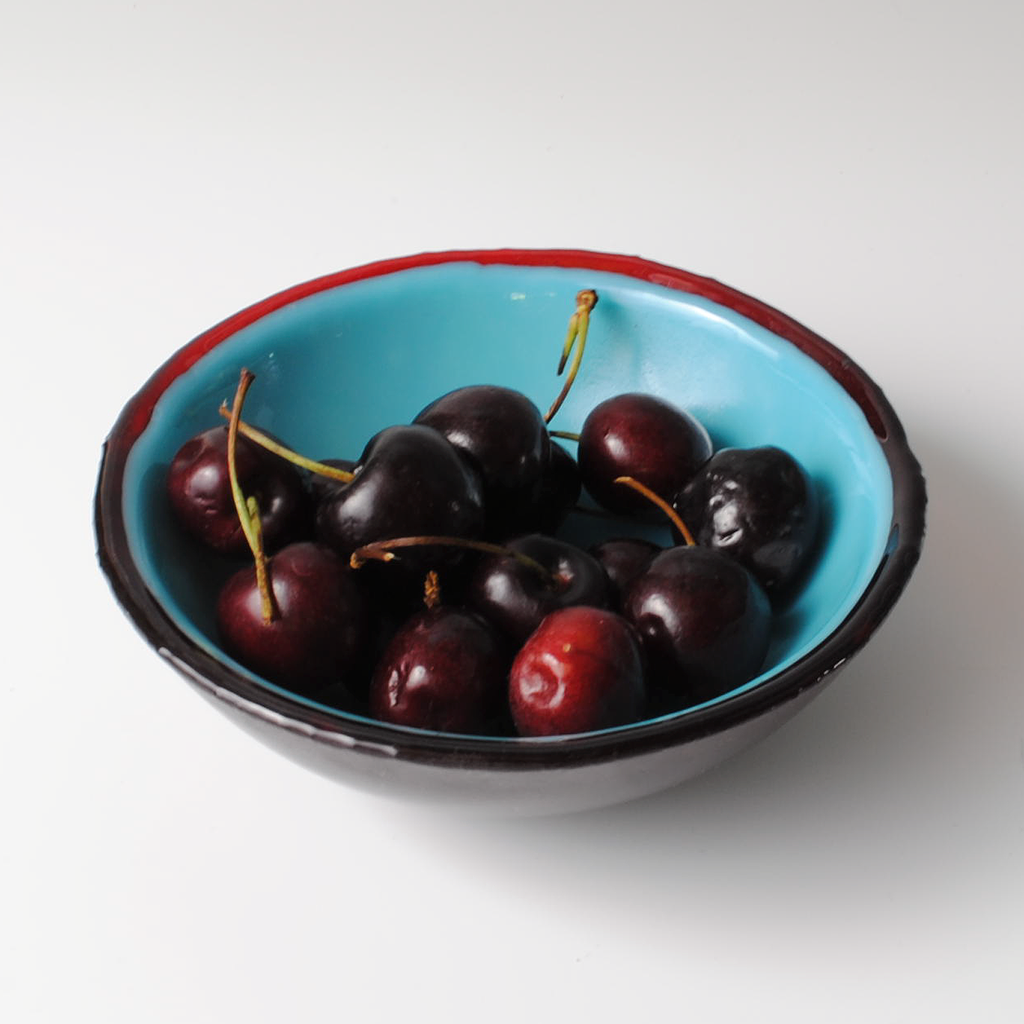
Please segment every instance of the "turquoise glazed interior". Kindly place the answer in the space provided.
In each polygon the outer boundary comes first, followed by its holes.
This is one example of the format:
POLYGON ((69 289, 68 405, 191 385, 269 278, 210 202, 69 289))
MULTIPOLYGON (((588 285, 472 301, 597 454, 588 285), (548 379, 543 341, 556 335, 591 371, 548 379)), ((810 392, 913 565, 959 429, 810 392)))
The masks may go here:
MULTIPOLYGON (((691 412, 707 426, 716 447, 776 445, 794 454, 817 483, 824 511, 824 533, 814 565, 797 597, 778 616, 765 672, 733 693, 750 689, 805 655, 836 629, 860 599, 885 553, 892 521, 892 480, 883 452, 861 409, 824 369, 789 342, 732 310, 698 296, 623 275, 588 270, 454 261, 402 270, 322 290, 278 308, 226 338, 174 381, 156 404, 151 420, 131 450, 124 479, 123 511, 131 552, 147 585, 179 628, 200 647, 255 679, 219 650, 213 620, 214 588, 228 567, 195 548, 173 523, 164 494, 164 477, 175 451, 189 437, 219 423, 218 405, 233 395, 243 365, 256 374, 244 417, 308 456, 358 458, 367 439, 387 425, 409 422, 429 401, 458 386, 490 382, 522 390, 544 411, 562 386, 555 372, 576 291, 591 286, 599 293, 580 376, 551 428, 576 432, 593 405, 618 392, 643 391, 664 397, 691 412)), ((624 532, 623 525, 575 515, 562 532, 587 543, 624 532)))

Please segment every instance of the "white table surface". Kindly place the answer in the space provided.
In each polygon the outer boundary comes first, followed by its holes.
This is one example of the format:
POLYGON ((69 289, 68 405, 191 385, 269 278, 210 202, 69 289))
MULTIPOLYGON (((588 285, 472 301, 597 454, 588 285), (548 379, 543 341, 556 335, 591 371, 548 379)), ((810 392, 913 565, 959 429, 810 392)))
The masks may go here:
POLYGON ((0 246, 2 342, 4 668, 0 694, 0 1019, 21 1022, 490 1021, 1019 1021, 1024 1018, 1024 798, 1022 349, 1024 20, 1019 4, 934 2, 492 3, 42 0, 5 10, 0 38, 0 246), (929 531, 923 560, 904 597, 871 644, 803 714, 758 747, 684 788, 605 812, 533 821, 471 822, 376 800, 317 777, 259 746, 205 704, 146 647, 113 600, 95 562, 90 508, 101 443, 122 404, 169 353, 225 315, 288 284, 373 259, 437 248, 574 247, 633 253, 713 276, 776 305, 841 346, 883 386, 901 416, 930 483, 929 531))

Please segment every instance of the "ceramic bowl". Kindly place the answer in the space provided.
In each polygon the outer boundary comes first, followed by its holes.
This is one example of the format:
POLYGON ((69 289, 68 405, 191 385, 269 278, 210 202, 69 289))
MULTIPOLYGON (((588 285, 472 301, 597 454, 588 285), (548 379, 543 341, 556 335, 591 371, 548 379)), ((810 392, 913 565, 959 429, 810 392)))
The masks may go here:
POLYGON ((925 484, 895 413, 874 382, 841 351, 776 309, 708 278, 633 257, 577 251, 502 250, 427 254, 372 264, 323 277, 276 294, 219 323, 174 354, 125 406, 105 445, 96 497, 96 527, 100 562, 120 603, 156 652, 217 708, 268 745, 315 770, 374 792, 502 813, 537 813, 592 808, 648 794, 693 777, 769 733, 805 705, 870 638, 902 591, 920 554, 924 530, 925 484), (554 373, 576 292, 583 287, 599 292, 580 378, 551 426, 578 431, 589 408, 614 393, 646 390, 686 408, 706 425, 716 447, 774 444, 789 451, 807 468, 822 498, 824 525, 820 551, 799 595, 778 616, 765 669, 757 678, 709 703, 626 727, 567 737, 532 739, 463 736, 393 727, 295 695, 254 675, 222 652, 213 625, 208 563, 172 523, 164 493, 164 478, 173 453, 188 437, 218 423, 218 403, 232 397, 242 365, 256 374, 245 417, 308 455, 357 457, 369 437, 389 424, 408 422, 435 397, 463 384, 496 383, 519 389, 545 410, 561 386, 554 373))

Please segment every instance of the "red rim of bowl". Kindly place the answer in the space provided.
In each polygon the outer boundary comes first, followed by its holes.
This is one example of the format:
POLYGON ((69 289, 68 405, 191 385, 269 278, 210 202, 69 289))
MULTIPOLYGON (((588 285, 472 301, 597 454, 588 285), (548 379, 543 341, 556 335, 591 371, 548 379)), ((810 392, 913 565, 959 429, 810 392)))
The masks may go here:
POLYGON ((785 314, 720 282, 638 257, 577 250, 502 249, 427 253, 370 263, 299 284, 249 306, 195 338, 167 360, 125 406, 104 445, 95 498, 95 524, 98 559, 119 602, 138 629, 193 684, 249 714, 324 742, 378 751, 383 744, 392 756, 433 764, 509 768, 565 765, 607 760, 677 745, 722 731, 759 716, 818 685, 864 645, 895 604, 918 561, 924 537, 926 496, 922 470, 909 448, 902 425, 880 388, 842 351, 785 314), (146 586, 131 556, 122 509, 123 474, 131 448, 148 424, 156 402, 175 379, 233 334, 281 307, 327 289, 412 268, 451 262, 573 268, 614 273, 700 296, 740 313, 791 343, 823 367, 860 406, 887 460, 893 481, 893 516, 886 551, 875 575, 846 619, 812 651, 754 688, 706 707, 612 731, 534 741, 511 738, 480 738, 402 729, 319 710, 259 685, 201 650, 180 631, 146 586))

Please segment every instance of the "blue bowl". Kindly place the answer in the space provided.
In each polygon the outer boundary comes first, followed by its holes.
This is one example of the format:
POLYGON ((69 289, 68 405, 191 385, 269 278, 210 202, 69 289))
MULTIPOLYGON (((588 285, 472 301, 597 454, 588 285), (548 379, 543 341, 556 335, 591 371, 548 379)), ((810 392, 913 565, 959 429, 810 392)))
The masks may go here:
MULTIPOLYGON (((864 644, 898 598, 919 556, 924 530, 925 484, 895 414, 876 385, 841 352, 785 315, 717 282, 637 258, 585 252, 509 250, 428 254, 365 266, 300 285, 246 309, 197 338, 173 356, 125 407, 105 446, 95 501, 99 557, 119 601, 154 647, 208 699, 259 738, 306 765, 379 792, 502 811, 544 812, 592 807, 650 793, 695 775, 771 731, 796 711, 864 644), (212 617, 211 578, 219 569, 197 553, 172 522, 163 486, 173 452, 189 437, 219 422, 217 405, 233 394, 242 365, 256 373, 245 417, 312 457, 358 457, 367 438, 390 424, 408 422, 433 398, 463 384, 497 383, 521 390, 546 409, 562 383, 554 374, 568 316, 580 288, 595 288, 599 295, 580 378, 551 426, 576 431, 595 403, 622 391, 646 391, 668 399, 699 417, 718 447, 774 444, 792 453, 809 472, 823 500, 822 544, 804 586, 777 617, 766 667, 757 678, 706 704, 619 729, 547 739, 460 736, 390 726, 293 694, 253 674, 221 651, 212 617)), ((597 539, 598 520, 578 515, 563 530, 583 542, 597 539)))

